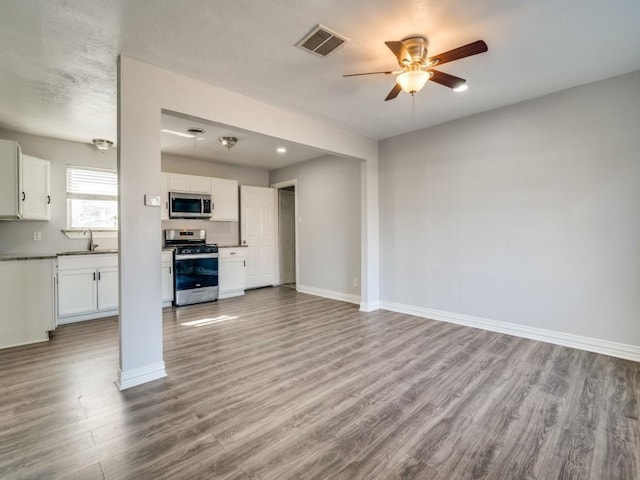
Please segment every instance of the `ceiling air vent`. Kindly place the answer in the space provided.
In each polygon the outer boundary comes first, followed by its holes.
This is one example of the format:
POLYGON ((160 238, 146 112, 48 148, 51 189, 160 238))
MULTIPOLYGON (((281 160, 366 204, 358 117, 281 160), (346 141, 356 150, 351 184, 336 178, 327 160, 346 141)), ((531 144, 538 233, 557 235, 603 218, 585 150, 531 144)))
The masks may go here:
POLYGON ((340 35, 321 25, 317 25, 314 29, 299 42, 295 45, 301 48, 322 57, 325 57, 343 44, 348 41, 348 39, 340 35))

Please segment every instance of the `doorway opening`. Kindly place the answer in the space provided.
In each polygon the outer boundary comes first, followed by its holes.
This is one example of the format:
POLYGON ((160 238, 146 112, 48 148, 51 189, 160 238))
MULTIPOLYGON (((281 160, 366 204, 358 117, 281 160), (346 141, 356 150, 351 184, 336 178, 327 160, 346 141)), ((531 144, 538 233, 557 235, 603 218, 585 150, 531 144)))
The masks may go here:
POLYGON ((283 182, 272 186, 278 189, 278 203, 277 207, 278 219, 278 240, 277 244, 278 258, 278 280, 280 285, 291 288, 296 289, 298 281, 298 264, 297 260, 298 256, 297 233, 296 223, 297 214, 296 187, 295 180, 288 182, 283 182))

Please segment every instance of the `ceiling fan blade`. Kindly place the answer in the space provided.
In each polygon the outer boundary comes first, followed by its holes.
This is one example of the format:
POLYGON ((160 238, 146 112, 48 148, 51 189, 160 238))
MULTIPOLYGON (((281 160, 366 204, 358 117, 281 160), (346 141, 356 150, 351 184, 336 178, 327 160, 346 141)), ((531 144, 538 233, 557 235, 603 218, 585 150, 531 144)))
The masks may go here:
POLYGON ((453 61, 474 55, 485 52, 489 49, 483 40, 478 40, 478 41, 468 44, 429 58, 429 62, 433 65, 441 65, 453 61))
POLYGON ((346 74, 342 76, 344 77, 360 76, 365 75, 384 74, 390 74, 395 73, 392 71, 381 71, 377 72, 358 73, 354 74, 346 74))
POLYGON ((453 89, 457 88, 466 83, 465 79, 451 75, 446 73, 431 69, 429 71, 432 75, 430 79, 432 81, 453 89))
POLYGON ((402 89, 401 89, 400 85, 396 83, 385 99, 385 101, 388 101, 396 98, 402 89))
POLYGON ((384 43, 391 50, 396 57, 400 65, 406 65, 411 64, 412 58, 410 54, 402 42, 396 41, 388 41, 384 43))

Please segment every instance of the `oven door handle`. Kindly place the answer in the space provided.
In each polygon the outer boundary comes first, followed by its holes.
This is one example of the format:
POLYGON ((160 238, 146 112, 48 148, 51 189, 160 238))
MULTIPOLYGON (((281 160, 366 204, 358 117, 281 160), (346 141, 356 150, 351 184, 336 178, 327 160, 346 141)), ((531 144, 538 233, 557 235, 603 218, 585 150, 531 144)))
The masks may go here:
POLYGON ((209 253, 205 253, 201 254, 190 254, 176 255, 175 257, 176 261, 183 260, 209 259, 217 258, 220 256, 216 253, 213 254, 209 253))

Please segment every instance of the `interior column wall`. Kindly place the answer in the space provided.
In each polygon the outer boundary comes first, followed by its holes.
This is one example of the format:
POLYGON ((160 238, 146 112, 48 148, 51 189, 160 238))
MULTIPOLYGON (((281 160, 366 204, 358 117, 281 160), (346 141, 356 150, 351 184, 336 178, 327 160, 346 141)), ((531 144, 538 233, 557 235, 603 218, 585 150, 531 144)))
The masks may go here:
POLYGON ((146 378, 164 374, 162 362, 162 326, 160 304, 160 268, 161 232, 159 211, 143 205, 145 193, 159 193, 161 163, 160 150, 160 115, 162 110, 176 112, 310 146, 329 153, 365 160, 369 166, 365 176, 365 191, 363 208, 361 245, 366 262, 363 266, 363 296, 378 302, 377 162, 378 141, 248 98, 244 96, 125 57, 121 57, 119 75, 119 148, 120 216, 120 291, 121 377, 130 374, 142 380, 147 368, 151 373, 146 378), (147 345, 141 352, 134 352, 142 337, 147 345))

